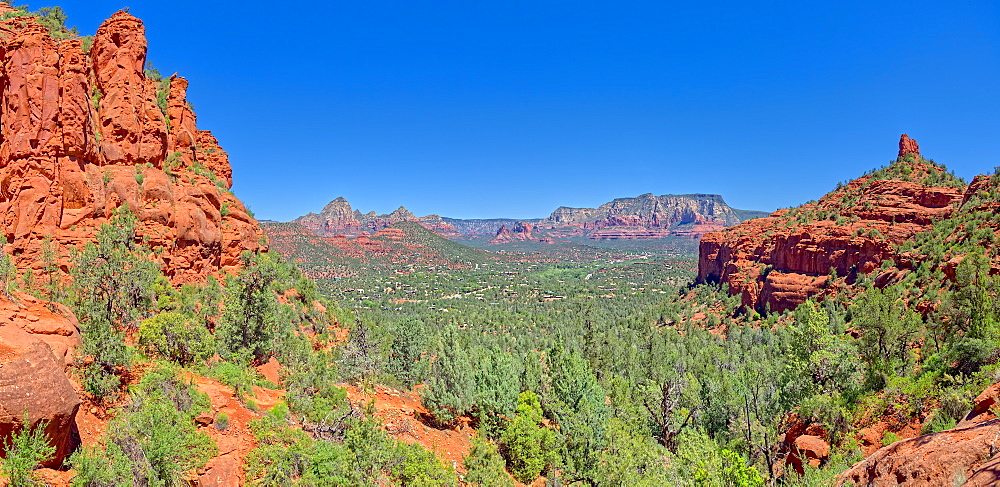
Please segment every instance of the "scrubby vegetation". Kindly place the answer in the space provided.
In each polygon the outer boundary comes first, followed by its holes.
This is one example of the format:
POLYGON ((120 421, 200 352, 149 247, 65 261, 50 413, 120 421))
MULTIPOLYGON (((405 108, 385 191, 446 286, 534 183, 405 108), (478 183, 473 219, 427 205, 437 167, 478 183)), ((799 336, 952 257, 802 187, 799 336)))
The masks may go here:
POLYGON ((20 486, 35 484, 37 480, 33 472, 36 467, 49 460, 55 452, 55 448, 49 445, 44 431, 48 423, 42 422, 33 426, 29 423, 29 418, 25 415, 18 430, 13 432, 12 436, 4 441, 4 457, 0 463, 0 469, 9 481, 9 485, 20 486))

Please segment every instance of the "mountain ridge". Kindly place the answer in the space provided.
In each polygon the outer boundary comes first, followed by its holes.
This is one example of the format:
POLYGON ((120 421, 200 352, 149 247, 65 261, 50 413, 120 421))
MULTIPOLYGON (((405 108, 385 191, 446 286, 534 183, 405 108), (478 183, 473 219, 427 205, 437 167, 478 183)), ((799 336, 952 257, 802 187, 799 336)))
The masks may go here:
POLYGON ((721 195, 700 193, 654 196, 651 192, 639 196, 618 198, 594 208, 558 207, 548 217, 522 219, 502 218, 462 219, 445 217, 435 214, 418 217, 403 206, 388 214, 365 213, 353 208, 344 197, 336 197, 318 213, 312 212, 292 220, 318 235, 328 237, 338 235, 353 237, 366 233, 372 233, 401 221, 414 221, 450 239, 459 240, 481 237, 491 237, 494 244, 506 243, 510 239, 495 237, 506 229, 523 228, 526 224, 538 229, 554 230, 557 238, 585 237, 595 240, 645 240, 681 236, 695 239, 707 232, 759 217, 766 216, 766 212, 734 209, 728 206, 721 195))

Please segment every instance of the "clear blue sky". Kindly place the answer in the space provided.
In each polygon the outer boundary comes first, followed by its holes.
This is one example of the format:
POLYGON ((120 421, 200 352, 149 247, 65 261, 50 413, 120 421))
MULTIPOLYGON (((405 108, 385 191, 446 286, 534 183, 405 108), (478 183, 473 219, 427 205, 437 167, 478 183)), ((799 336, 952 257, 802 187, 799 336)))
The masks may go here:
MULTIPOLYGON (((613 198, 648 193, 719 193, 736 208, 768 210, 798 204, 895 157, 897 137, 904 131, 918 140, 925 156, 941 161, 967 179, 1000 165, 1000 7, 995 0, 813 1, 424 1, 225 2, 174 0, 129 5, 146 24, 151 60, 165 74, 177 72, 188 78, 201 129, 212 129, 232 158, 237 193, 261 218, 290 220, 342 195, 361 211, 387 212, 402 204, 419 215, 435 213, 453 217, 542 217, 558 206, 594 206, 613 198)), ((126 3, 68 0, 57 3, 31 3, 31 8, 60 4, 83 33, 93 33, 101 21, 126 3)))

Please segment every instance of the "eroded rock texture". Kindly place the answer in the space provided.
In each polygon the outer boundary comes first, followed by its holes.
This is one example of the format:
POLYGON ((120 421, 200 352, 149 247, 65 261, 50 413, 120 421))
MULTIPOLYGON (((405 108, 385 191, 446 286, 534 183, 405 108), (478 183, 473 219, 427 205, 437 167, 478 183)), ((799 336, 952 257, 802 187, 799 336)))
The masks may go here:
POLYGON ((0 23, 0 125, 0 227, 8 240, 18 268, 43 268, 42 247, 49 238, 63 270, 68 268, 70 250, 92 240, 101 224, 106 223, 115 208, 126 204, 140 217, 139 234, 152 248, 161 250, 159 256, 165 273, 176 283, 200 280, 209 275, 238 267, 240 252, 261 248, 262 231, 241 202, 229 190, 232 184, 229 160, 210 132, 198 130, 195 116, 186 100, 187 80, 175 76, 159 82, 144 75, 147 45, 141 20, 119 11, 100 26, 87 53, 79 39, 57 40, 30 18, 14 17, 0 23))
MULTIPOLYGON (((899 160, 891 171, 861 177, 826 195, 818 201, 788 210, 779 210, 768 217, 748 221, 739 225, 705 235, 700 242, 698 281, 719 282, 727 284, 731 293, 742 295, 742 305, 761 311, 781 311, 794 308, 809 297, 824 292, 831 274, 852 279, 880 268, 883 260, 898 260, 897 267, 905 269, 908 259, 895 251, 898 245, 930 227, 933 222, 947 217, 960 205, 965 195, 963 188, 929 185, 923 181, 945 181, 943 168, 923 162, 899 160)), ((904 135, 899 147, 916 150, 916 142, 904 135)))
MULTIPOLYGON (((26 417, 28 426, 34 427, 44 423, 49 442, 56 448, 55 454, 45 465, 52 466, 60 464, 74 445, 72 435, 80 400, 66 375, 66 367, 72 360, 74 350, 80 343, 78 324, 72 313, 62 305, 46 302, 23 293, 17 293, 9 298, 0 292, 0 438, 9 438, 14 431, 21 428, 26 417)), ((5 454, 4 445, 0 441, 0 457, 5 454)))
POLYGON ((952 429, 898 441, 880 449, 838 476, 838 485, 903 486, 935 486, 946 485, 987 486, 1000 484, 1000 443, 1000 420, 993 412, 1000 393, 1000 384, 994 384, 977 397, 973 408, 964 420, 952 429))

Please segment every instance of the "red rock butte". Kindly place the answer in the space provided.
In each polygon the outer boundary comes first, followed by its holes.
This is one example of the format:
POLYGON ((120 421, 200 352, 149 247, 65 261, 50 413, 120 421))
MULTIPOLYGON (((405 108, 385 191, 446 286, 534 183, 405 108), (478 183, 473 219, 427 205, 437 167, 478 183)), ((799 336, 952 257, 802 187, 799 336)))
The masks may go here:
POLYGON ((903 160, 910 153, 914 158, 919 159, 920 155, 919 147, 916 140, 909 138, 907 134, 902 134, 900 138, 898 158, 903 160))
MULTIPOLYGON (((777 210, 768 217, 756 219, 705 235, 700 242, 698 281, 728 284, 730 294, 741 294, 743 306, 763 312, 769 309, 778 312, 794 308, 810 297, 828 292, 829 275, 852 278, 878 270, 884 260, 895 261, 897 269, 906 269, 912 259, 898 253, 896 246, 930 227, 933 222, 948 217, 961 203, 970 189, 924 185, 918 182, 891 177, 884 179, 866 175, 838 188, 815 202, 792 209, 777 210)), ((945 173, 944 169, 920 159, 909 161, 900 160, 895 164, 905 164, 911 174, 945 173)), ((899 147, 917 151, 917 143, 904 135, 899 147)), ((894 277, 880 274, 875 281, 884 283, 894 277)))
MULTIPOLYGON (((166 274, 176 283, 195 281, 240 266, 239 255, 245 250, 261 250, 263 233, 254 218, 231 192, 232 178, 228 157, 211 133, 197 128, 195 115, 186 99, 187 80, 176 75, 158 82, 144 74, 147 46, 142 22, 125 12, 117 12, 101 25, 87 50, 80 39, 57 40, 31 18, 15 16, 0 22, 0 62, 4 63, 0 79, 0 227, 7 238, 16 266, 41 272, 43 242, 51 240, 61 270, 68 269, 70 250, 93 240, 100 226, 108 221, 114 209, 127 204, 139 217, 138 236, 155 250, 166 274)), ((8 4, 0 3, 0 14, 14 11, 8 4)))

